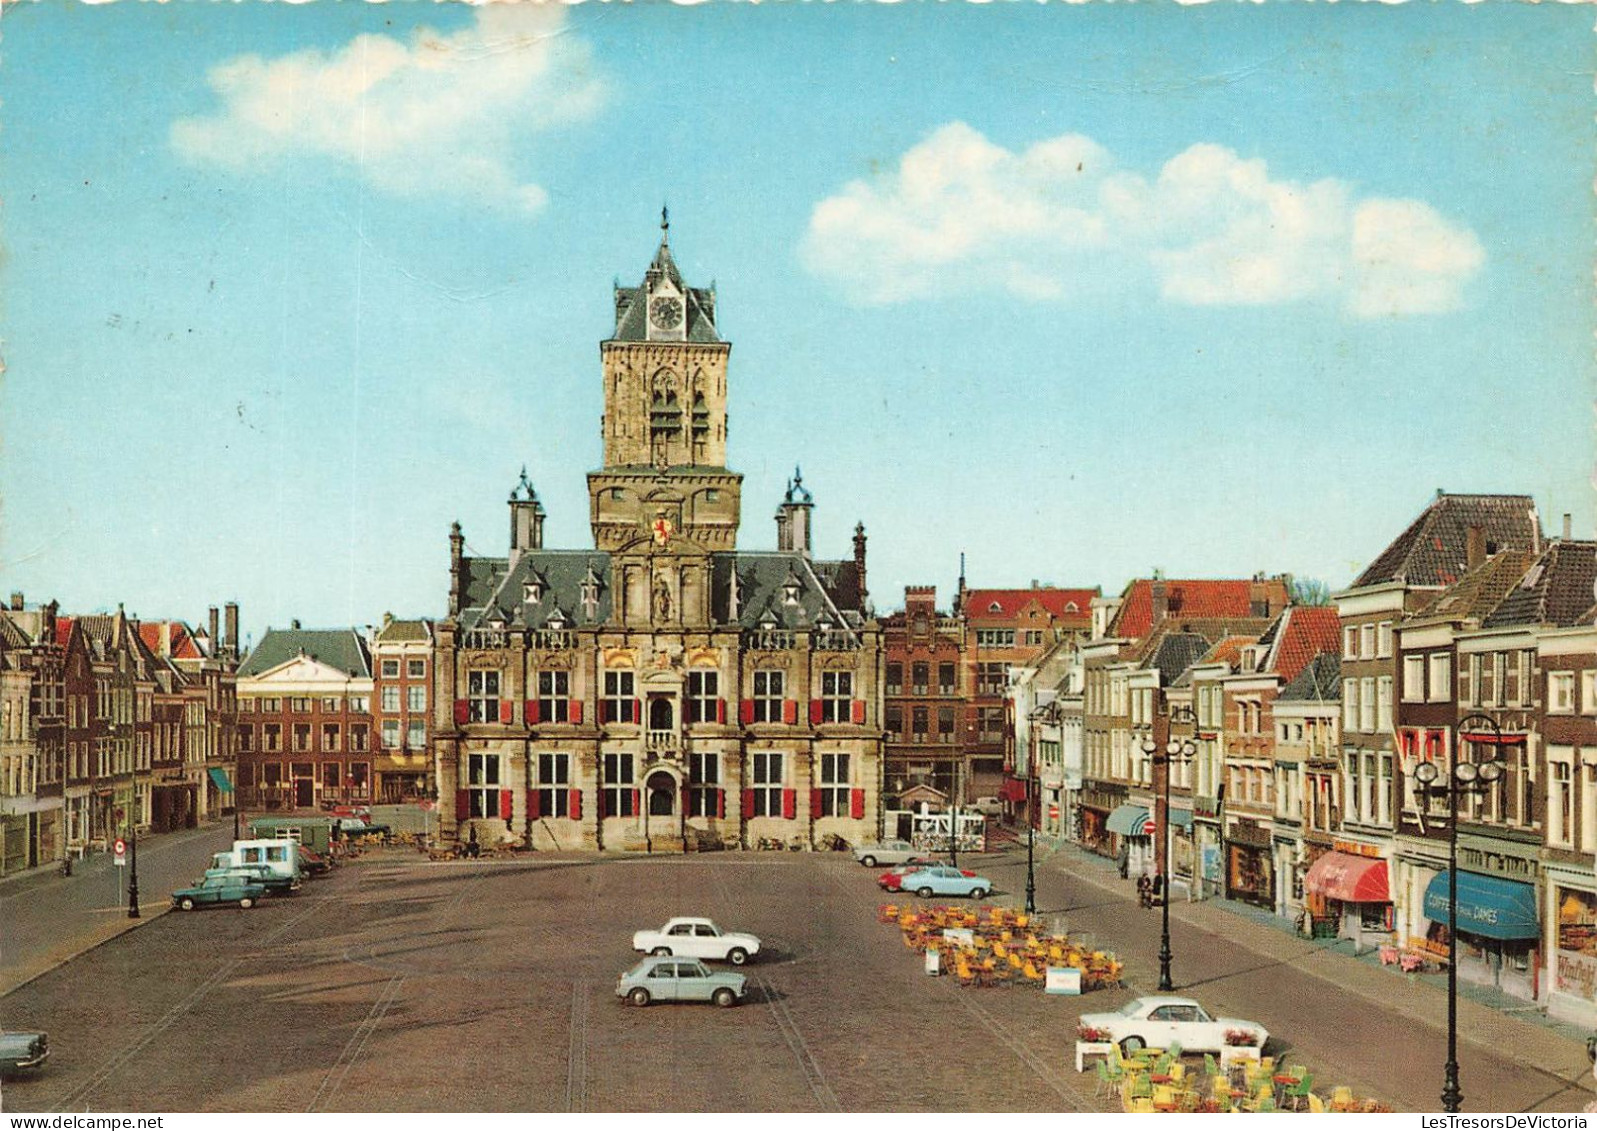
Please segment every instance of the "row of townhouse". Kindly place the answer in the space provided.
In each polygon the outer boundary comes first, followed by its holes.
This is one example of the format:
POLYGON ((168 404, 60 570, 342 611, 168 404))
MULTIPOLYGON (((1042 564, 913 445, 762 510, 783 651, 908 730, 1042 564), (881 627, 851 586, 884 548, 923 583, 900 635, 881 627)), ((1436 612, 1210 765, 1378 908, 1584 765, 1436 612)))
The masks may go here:
POLYGON ((1177 897, 1223 896, 1269 908, 1317 936, 1345 938, 1392 956, 1440 959, 1448 953, 1450 843, 1456 834, 1459 973, 1573 1020, 1597 1021, 1597 545, 1564 537, 1546 539, 1531 498, 1513 495, 1440 494, 1328 607, 1276 606, 1278 578, 1239 582, 1139 580, 1104 608, 1091 640, 1062 641, 1015 677, 1016 754, 1037 793, 1036 827, 1118 859, 1126 874, 1165 873, 1177 897), (1456 816, 1446 785, 1456 765, 1501 765, 1500 783, 1459 793, 1456 816))
POLYGON ((14 594, 0 614, 0 872, 16 871, 59 860, 133 831, 164 831, 191 826, 232 806, 237 605, 226 605, 226 636, 219 632, 217 609, 211 608, 209 631, 196 633, 180 621, 140 621, 123 613, 66 617, 55 602, 29 608, 22 594, 14 594))

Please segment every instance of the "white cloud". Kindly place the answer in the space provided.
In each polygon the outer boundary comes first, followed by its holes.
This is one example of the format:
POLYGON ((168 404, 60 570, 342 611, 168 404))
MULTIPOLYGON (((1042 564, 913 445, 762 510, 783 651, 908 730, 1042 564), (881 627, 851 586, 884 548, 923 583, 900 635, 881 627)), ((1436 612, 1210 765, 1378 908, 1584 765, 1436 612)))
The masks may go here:
POLYGON ((1171 159, 1152 178, 1116 167, 1113 156, 1089 138, 1064 134, 1014 154, 958 121, 945 126, 905 153, 894 173, 872 181, 855 181, 815 206, 800 254, 811 271, 836 282, 862 302, 885 304, 972 287, 998 288, 1031 300, 1060 300, 1090 292, 1151 288, 1168 301, 1190 305, 1264 305, 1312 299, 1337 302, 1355 317, 1434 313, 1459 306, 1463 287, 1485 261, 1478 239, 1417 200, 1356 199, 1352 186, 1330 178, 1308 183, 1271 179, 1266 163, 1213 144, 1196 144, 1171 159))
POLYGON ((604 86, 595 75, 585 43, 565 32, 562 4, 485 4, 470 26, 446 35, 421 27, 407 43, 386 35, 361 35, 336 52, 305 50, 270 59, 243 55, 212 68, 207 77, 222 106, 214 114, 177 120, 171 129, 171 145, 185 159, 245 172, 283 156, 312 154, 352 167, 379 189, 399 195, 445 193, 534 211, 546 201, 543 188, 518 174, 514 149, 520 135, 592 117, 604 99, 604 86))

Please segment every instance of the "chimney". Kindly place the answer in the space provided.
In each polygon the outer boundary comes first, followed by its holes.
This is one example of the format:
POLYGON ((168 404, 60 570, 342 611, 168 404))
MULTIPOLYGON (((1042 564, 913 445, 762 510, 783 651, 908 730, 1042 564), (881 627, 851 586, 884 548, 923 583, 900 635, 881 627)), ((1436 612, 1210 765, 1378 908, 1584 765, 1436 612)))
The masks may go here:
POLYGON ((1466 539, 1466 568, 1474 568, 1485 560, 1486 554, 1485 530, 1479 525, 1472 525, 1467 528, 1466 539))
POLYGON ((301 622, 296 618, 292 618, 290 624, 290 629, 296 631, 301 630, 301 622))
POLYGON ((22 592, 12 592, 10 599, 10 609, 13 611, 23 611, 24 607, 24 596, 22 592))
POLYGON ((1572 517, 1571 513, 1567 512, 1563 514, 1562 534, 1565 541, 1572 540, 1572 517))
POLYGON ((218 656, 220 643, 219 636, 219 609, 215 606, 210 606, 208 613, 209 642, 209 654, 213 657, 218 656))
POLYGON ((40 639, 48 644, 54 644, 56 636, 56 620, 59 606, 57 602, 53 600, 42 608, 40 639))
POLYGON ((450 583, 448 612, 451 617, 458 616, 462 606, 464 586, 463 555, 463 536, 460 525, 457 521, 452 523, 449 537, 451 550, 450 583))
POLYGON ((239 640, 238 636, 239 628, 239 605, 235 602, 227 602, 224 607, 224 620, 228 653, 236 658, 239 654, 239 640))
POLYGON ((1261 572, 1253 576, 1249 584, 1249 616, 1257 618, 1268 617, 1272 612, 1268 586, 1261 572))
POLYGON ((858 591, 858 608, 863 612, 865 608, 867 595, 866 574, 866 545, 867 539, 863 522, 857 522, 853 538, 854 560, 856 568, 858 591))
POLYGON ((1152 605, 1152 616, 1155 623, 1162 621, 1168 614, 1168 596, 1166 583, 1162 576, 1156 576, 1151 582, 1150 586, 1152 605))

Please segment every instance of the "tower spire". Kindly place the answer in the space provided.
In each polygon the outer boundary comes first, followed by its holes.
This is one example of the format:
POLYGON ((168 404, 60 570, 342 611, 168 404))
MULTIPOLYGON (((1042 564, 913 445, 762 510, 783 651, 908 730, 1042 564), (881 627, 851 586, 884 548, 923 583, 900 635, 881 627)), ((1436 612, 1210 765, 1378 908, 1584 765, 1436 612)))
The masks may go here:
POLYGON ((662 245, 668 245, 669 229, 669 221, 668 206, 663 203, 661 212, 662 245))

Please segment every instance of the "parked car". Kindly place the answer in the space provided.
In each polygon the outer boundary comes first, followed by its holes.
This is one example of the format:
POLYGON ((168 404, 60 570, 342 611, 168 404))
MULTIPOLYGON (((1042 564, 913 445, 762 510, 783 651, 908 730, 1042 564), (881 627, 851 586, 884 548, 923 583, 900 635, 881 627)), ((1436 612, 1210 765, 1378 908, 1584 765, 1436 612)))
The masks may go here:
POLYGON ((35 1069, 41 1065, 49 1055, 47 1034, 40 1032, 11 1031, 0 1031, 0 1075, 35 1069))
POLYGON ((996 818, 1001 816, 1003 812, 1003 804, 997 796, 988 795, 975 798, 968 808, 990 818, 996 818))
POLYGON ((860 845, 853 850, 854 858, 864 867, 873 868, 880 864, 901 864, 924 855, 924 850, 918 849, 907 840, 888 840, 878 843, 860 845))
POLYGON ((262 865, 236 865, 206 869, 205 877, 229 877, 250 880, 263 886, 268 894, 287 894, 298 889, 302 885, 297 877, 277 875, 269 867, 262 865))
POLYGON ((740 974, 712 970, 698 959, 672 956, 650 956, 619 976, 615 994, 635 1006, 645 1006, 657 1001, 706 1001, 727 1008, 745 999, 747 978, 740 974))
POLYGON ((334 817, 332 823, 334 833, 350 839, 368 836, 387 836, 391 830, 388 825, 370 822, 359 817, 334 817))
MULTIPOLYGON (((881 874, 876 881, 883 890, 892 891, 901 891, 901 881, 904 876, 927 867, 946 866, 943 861, 930 858, 920 858, 894 867, 881 874)), ((966 870, 965 875, 974 877, 977 873, 966 870)))
POLYGON ((1224 1046, 1238 1044, 1237 1038, 1226 1034, 1247 1034, 1247 1045, 1262 1048, 1268 1038, 1268 1031, 1259 1023, 1233 1018, 1212 1016, 1196 999, 1156 994, 1131 1000, 1115 1011, 1082 1015, 1080 1027, 1102 1029, 1128 1054, 1145 1047, 1166 1048, 1178 1042, 1184 1051, 1220 1052, 1224 1046))
POLYGON ((986 878, 946 865, 920 867, 900 878, 900 890, 912 892, 923 899, 934 896, 967 896, 974 899, 982 899, 992 890, 993 884, 986 878))
POLYGON ((305 874, 312 877, 318 877, 330 873, 333 865, 331 859, 301 844, 299 851, 300 865, 305 874))
POLYGON ((670 919, 661 929, 637 931, 633 937, 633 949, 659 956, 673 955, 726 961, 739 966, 759 952, 761 943, 757 937, 749 933, 723 931, 709 918, 677 917, 670 919))
POLYGON ((247 909, 264 897, 266 893, 265 886, 251 879, 227 875, 207 875, 191 887, 172 892, 173 905, 186 912, 204 904, 237 903, 240 908, 247 909))

